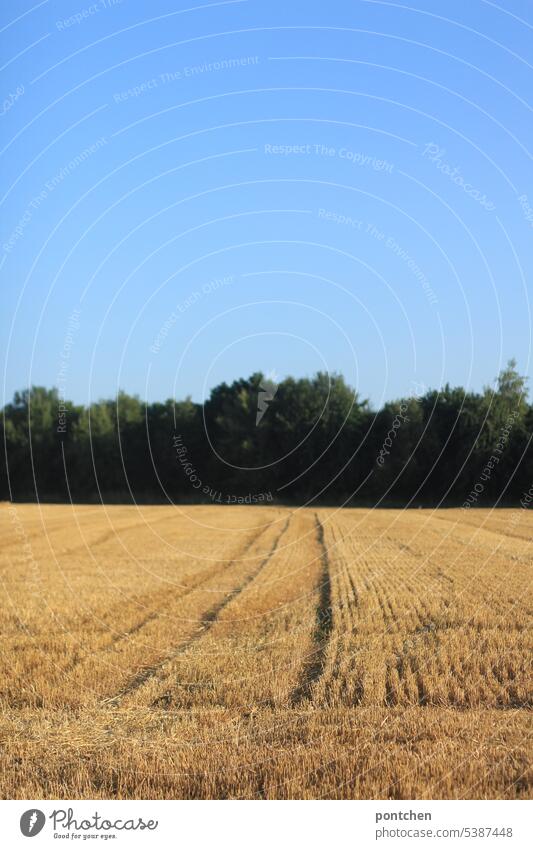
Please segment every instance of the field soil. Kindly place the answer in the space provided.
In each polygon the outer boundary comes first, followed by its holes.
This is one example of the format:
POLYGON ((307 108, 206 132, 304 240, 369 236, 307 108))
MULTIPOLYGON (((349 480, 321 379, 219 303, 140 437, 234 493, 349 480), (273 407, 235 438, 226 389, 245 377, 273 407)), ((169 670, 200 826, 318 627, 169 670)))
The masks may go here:
POLYGON ((2 643, 0 795, 4 798, 276 798, 368 798, 372 799, 517 798, 532 797, 533 773, 531 766, 532 697, 531 566, 533 559, 533 517, 527 510, 385 510, 204 506, 162 507, 4 505, 0 506, 1 631, 2 643))

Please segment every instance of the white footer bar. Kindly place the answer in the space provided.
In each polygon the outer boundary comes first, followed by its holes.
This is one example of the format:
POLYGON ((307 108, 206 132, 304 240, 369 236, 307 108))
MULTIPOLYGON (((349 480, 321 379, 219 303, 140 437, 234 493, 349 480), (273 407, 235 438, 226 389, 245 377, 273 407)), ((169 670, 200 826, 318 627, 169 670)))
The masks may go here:
POLYGON ((398 847, 480 847, 525 849, 533 846, 533 802, 525 801, 141 801, 34 801, 1 801, 2 845, 42 847, 67 845, 133 847, 184 847, 198 849, 231 846, 237 849, 322 849, 329 847, 364 849, 369 846, 398 847))

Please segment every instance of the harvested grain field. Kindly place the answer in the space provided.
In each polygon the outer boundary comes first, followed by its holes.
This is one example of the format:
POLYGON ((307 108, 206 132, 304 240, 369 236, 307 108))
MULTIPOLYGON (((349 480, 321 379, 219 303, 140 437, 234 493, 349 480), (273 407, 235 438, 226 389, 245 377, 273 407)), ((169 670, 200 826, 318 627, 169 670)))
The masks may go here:
POLYGON ((203 506, 188 507, 46 506, 3 504, 0 509, 3 668, 1 738, 1 794, 3 798, 530 798, 533 778, 528 756, 531 727, 531 577, 533 518, 526 510, 346 510, 203 506))

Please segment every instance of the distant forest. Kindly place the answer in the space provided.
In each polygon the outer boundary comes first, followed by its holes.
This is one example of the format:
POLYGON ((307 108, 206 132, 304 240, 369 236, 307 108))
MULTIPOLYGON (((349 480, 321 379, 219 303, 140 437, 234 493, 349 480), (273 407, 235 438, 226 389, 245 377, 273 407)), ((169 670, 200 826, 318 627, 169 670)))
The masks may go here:
POLYGON ((260 373, 214 388, 204 404, 193 403, 190 399, 148 404, 121 391, 116 398, 81 407, 62 398, 57 389, 37 387, 17 393, 1 413, 5 447, 0 470, 0 499, 93 502, 262 503, 303 503, 399 506, 463 505, 470 508, 497 504, 530 506, 533 480, 533 454, 530 443, 533 425, 533 407, 528 403, 526 382, 512 360, 499 376, 494 386, 475 393, 447 385, 437 391, 415 386, 411 395, 374 410, 338 375, 318 374, 312 378, 287 378, 277 384, 260 373))

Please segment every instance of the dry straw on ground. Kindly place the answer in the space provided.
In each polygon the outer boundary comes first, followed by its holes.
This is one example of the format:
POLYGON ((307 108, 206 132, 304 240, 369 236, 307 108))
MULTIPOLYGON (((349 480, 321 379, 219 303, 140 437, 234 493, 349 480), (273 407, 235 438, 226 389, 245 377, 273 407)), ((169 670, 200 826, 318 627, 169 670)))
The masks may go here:
POLYGON ((384 511, 231 507, 145 508, 2 505, 0 512, 3 659, 0 792, 3 798, 509 798, 531 796, 532 774, 528 755, 531 726, 531 596, 528 592, 532 558, 533 522, 526 510, 513 520, 512 511, 384 511))

